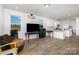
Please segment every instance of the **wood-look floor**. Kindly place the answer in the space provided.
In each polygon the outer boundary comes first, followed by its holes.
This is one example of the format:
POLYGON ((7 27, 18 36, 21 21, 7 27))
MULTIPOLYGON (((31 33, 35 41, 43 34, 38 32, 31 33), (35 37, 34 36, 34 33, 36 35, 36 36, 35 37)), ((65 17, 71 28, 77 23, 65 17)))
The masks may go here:
POLYGON ((25 55, 78 55, 79 53, 79 37, 77 36, 72 36, 72 37, 64 39, 65 40, 53 38, 47 37, 39 39, 34 39, 29 41, 31 42, 28 44, 26 40, 25 43, 25 44, 23 52, 20 54, 25 55))

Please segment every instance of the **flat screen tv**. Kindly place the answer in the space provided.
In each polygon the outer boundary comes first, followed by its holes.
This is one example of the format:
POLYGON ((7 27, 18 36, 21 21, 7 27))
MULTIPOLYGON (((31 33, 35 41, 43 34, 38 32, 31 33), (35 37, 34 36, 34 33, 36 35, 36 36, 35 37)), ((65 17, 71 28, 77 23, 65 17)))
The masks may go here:
POLYGON ((28 23, 26 29, 27 27, 27 32, 34 32, 39 31, 39 24, 34 24, 28 23))

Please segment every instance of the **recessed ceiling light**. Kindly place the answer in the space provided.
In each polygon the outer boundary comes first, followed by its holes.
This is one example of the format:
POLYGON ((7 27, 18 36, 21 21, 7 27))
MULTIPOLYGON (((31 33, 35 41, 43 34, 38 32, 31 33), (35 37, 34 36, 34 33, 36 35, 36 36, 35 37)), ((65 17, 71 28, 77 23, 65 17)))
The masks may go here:
POLYGON ((50 7, 50 4, 44 4, 45 9, 46 8, 50 7))
POLYGON ((16 9, 20 8, 16 6, 16 9))

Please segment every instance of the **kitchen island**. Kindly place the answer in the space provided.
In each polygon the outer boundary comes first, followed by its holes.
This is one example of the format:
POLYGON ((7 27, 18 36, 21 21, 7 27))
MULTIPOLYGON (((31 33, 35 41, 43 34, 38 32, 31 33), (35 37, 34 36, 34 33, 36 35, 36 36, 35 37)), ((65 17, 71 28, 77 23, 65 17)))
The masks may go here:
POLYGON ((65 39, 65 31, 63 30, 54 30, 53 34, 54 38, 63 39, 65 39))

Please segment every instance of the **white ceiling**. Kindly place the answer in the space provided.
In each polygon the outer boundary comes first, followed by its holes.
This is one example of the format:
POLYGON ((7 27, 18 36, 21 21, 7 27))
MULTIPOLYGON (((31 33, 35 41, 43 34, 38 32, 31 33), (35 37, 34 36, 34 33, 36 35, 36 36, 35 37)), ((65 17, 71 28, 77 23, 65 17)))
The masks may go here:
POLYGON ((79 4, 51 4, 49 8, 45 8, 43 4, 7 4, 3 5, 5 9, 6 8, 7 8, 20 11, 28 13, 32 14, 30 13, 33 13, 35 15, 47 17, 57 19, 72 19, 78 16, 79 16, 79 4), (18 7, 18 9, 15 8, 18 7))

